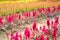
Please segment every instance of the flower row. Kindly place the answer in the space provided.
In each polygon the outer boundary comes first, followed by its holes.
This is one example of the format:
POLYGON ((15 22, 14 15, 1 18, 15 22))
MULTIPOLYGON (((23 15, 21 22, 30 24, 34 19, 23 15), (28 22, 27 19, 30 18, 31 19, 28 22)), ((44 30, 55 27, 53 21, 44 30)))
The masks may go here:
POLYGON ((50 19, 47 19, 46 21, 46 25, 40 25, 40 27, 38 27, 36 21, 33 22, 32 28, 30 27, 26 27, 23 32, 22 34, 22 31, 19 35, 19 32, 14 33, 13 31, 8 35, 7 36, 8 39, 11 40, 51 40, 49 39, 53 40, 57 40, 58 36, 57 38, 58 27, 59 28, 58 26, 59 22, 59 18, 57 17, 54 19, 56 20, 50 21, 50 19))

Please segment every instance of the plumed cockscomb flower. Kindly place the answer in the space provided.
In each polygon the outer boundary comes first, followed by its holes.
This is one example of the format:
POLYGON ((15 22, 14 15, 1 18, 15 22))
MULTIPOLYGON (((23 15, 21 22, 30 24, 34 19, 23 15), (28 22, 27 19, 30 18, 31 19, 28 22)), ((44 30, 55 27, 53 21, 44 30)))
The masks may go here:
POLYGON ((34 10, 32 13, 34 18, 35 17, 37 16, 37 10, 34 10))
POLYGON ((20 13, 18 16, 18 20, 19 18, 21 21, 22 15, 20 13))
POLYGON ((17 31, 14 39, 17 40, 19 40, 18 37, 19 36, 18 33, 17 31))
POLYGON ((0 25, 4 24, 3 23, 3 19, 0 15, 0 25))
POLYGON ((58 10, 60 11, 60 6, 58 6, 57 9, 58 10))
POLYGON ((14 18, 12 17, 14 16, 8 15, 6 17, 7 22, 10 23, 12 22, 14 18))
POLYGON ((16 19, 17 19, 18 15, 16 14, 12 14, 13 18, 16 19))
POLYGON ((53 14, 56 10, 56 7, 54 5, 53 8, 52 12, 53 14))
POLYGON ((30 38, 30 31, 28 27, 27 27, 24 32, 24 34, 26 38, 30 38))
POLYGON ((46 40, 49 40, 48 36, 47 35, 46 40))
POLYGON ((38 40, 38 37, 36 36, 35 40, 38 40))
POLYGON ((38 10, 41 14, 44 10, 44 8, 41 8, 38 10))
POLYGON ((47 23, 46 21, 48 28, 50 25, 50 21, 51 20, 47 19, 47 23))
POLYGON ((59 23, 59 17, 56 16, 55 21, 56 24, 59 23))
POLYGON ((50 33, 48 29, 47 30, 45 25, 44 24, 42 31, 45 33, 43 34, 48 34, 49 36, 50 33))
POLYGON ((57 34, 57 30, 55 28, 52 33, 53 40, 54 38, 56 40, 57 34))
POLYGON ((46 13, 50 13, 51 8, 50 10, 49 6, 47 9, 46 7, 46 13))
POLYGON ((10 40, 14 39, 14 33, 12 31, 10 34, 10 40))
POLYGON ((40 35, 40 40, 44 40, 44 35, 40 35))
POLYGON ((24 15, 27 19, 28 18, 30 17, 30 12, 25 12, 24 15))
POLYGON ((34 20, 33 26, 33 30, 36 30, 37 28, 36 20, 35 22, 34 20))
POLYGON ((20 34, 19 38, 20 36, 20 40, 22 40, 22 35, 20 34))

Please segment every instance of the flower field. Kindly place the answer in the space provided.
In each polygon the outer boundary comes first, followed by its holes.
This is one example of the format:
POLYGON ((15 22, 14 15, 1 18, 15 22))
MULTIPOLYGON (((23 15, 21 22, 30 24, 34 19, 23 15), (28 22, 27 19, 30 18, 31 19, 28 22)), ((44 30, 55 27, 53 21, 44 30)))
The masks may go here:
MULTIPOLYGON (((59 36, 60 38, 60 6, 55 7, 57 6, 51 6, 53 7, 48 7, 44 8, 44 7, 37 9, 36 9, 32 11, 19 12, 18 11, 16 15, 16 13, 10 14, 12 15, 0 16, 0 30, 4 32, 7 40, 60 40, 59 36)), ((1 40, 2 40, 2 39, 1 38, 1 40)), ((4 39, 3 38, 3 40, 4 40, 4 39)))
POLYGON ((7 2, 3 1, 1 2, 0 5, 0 40, 60 40, 60 2, 51 2, 49 1, 45 2, 41 2, 33 0, 32 2, 32 0, 28 1, 24 1, 20 0, 22 1, 13 1, 15 2, 11 1, 12 2, 8 1, 5 1, 7 2))

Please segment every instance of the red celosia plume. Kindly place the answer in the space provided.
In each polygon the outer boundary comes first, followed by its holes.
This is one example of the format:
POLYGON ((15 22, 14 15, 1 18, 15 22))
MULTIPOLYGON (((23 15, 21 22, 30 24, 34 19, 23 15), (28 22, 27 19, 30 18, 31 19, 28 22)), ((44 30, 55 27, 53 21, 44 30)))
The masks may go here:
POLYGON ((0 15, 0 25, 4 24, 3 23, 3 19, 0 15))
POLYGON ((35 40, 38 40, 38 37, 36 36, 35 40))
POLYGON ((14 39, 17 40, 19 40, 18 37, 19 36, 18 33, 17 31, 14 39))
POLYGON ((26 28, 24 32, 24 34, 26 38, 30 38, 30 32, 29 28, 26 28))
POLYGON ((44 35, 40 35, 40 40, 44 40, 44 35))
POLYGON ((33 26, 33 30, 36 30, 37 26, 35 21, 34 20, 33 26))
POLYGON ((48 28, 50 25, 50 21, 51 20, 47 19, 47 23, 46 21, 48 28))

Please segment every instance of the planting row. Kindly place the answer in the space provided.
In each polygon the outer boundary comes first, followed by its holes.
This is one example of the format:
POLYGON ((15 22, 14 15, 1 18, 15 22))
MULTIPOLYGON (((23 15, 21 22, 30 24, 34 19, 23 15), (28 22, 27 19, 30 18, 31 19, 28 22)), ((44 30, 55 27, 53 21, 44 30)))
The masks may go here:
POLYGON ((12 29, 11 33, 7 33, 7 39, 10 40, 58 40, 58 32, 60 27, 59 18, 57 16, 54 21, 53 19, 52 21, 49 19, 46 20, 46 24, 44 25, 36 26, 38 25, 35 20, 34 23, 33 21, 32 27, 28 27, 28 25, 24 30, 24 31, 19 33, 18 30, 15 34, 12 29))
POLYGON ((37 21, 41 19, 39 18, 45 17, 43 18, 52 17, 60 13, 60 6, 56 7, 54 5, 51 9, 50 7, 45 8, 41 8, 37 10, 31 11, 27 11, 23 13, 19 13, 17 14, 13 13, 12 15, 7 15, 3 17, 4 16, 0 16, 0 29, 4 29, 5 25, 7 27, 8 26, 12 27, 10 26, 22 25, 27 24, 25 23, 29 24, 34 21, 37 21))

